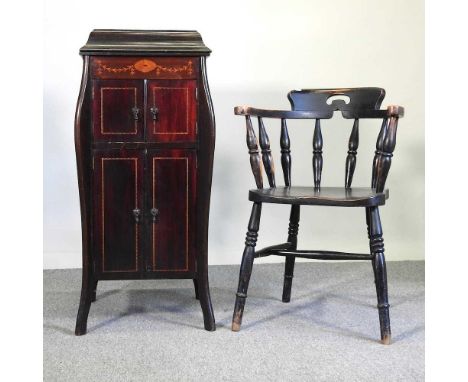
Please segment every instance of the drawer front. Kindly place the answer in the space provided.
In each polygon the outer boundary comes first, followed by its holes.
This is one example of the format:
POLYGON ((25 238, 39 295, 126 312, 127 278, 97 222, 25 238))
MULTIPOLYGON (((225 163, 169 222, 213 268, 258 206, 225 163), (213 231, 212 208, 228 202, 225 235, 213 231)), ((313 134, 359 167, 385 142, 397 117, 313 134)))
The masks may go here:
POLYGON ((196 140, 197 109, 196 90, 196 80, 148 80, 147 103, 147 113, 146 120, 147 122, 146 135, 148 142, 163 142, 192 141, 196 140))
POLYGON ((195 162, 196 158, 194 150, 148 150, 148 176, 150 183, 148 199, 148 205, 152 212, 150 248, 150 269, 154 272, 184 272, 195 271, 195 211, 196 167, 195 162))
POLYGON ((199 65, 199 58, 193 57, 111 57, 97 56, 91 58, 91 77, 97 79, 189 79, 193 79, 197 78, 199 65))
POLYGON ((93 81, 93 113, 94 137, 95 141, 142 141, 144 128, 144 82, 140 80, 104 80, 102 81, 93 81))

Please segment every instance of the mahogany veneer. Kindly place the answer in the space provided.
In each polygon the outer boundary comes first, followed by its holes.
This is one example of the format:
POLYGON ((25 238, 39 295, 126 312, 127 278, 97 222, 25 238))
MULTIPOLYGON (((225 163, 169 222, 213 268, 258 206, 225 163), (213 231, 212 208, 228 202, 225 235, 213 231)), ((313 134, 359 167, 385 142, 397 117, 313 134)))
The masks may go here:
POLYGON ((196 296, 200 299, 206 330, 215 330, 215 322, 209 292, 207 265, 207 244, 209 207, 215 137, 214 115, 206 74, 206 57, 212 52, 204 45, 198 31, 153 31, 93 30, 87 43, 80 51, 84 61, 82 80, 75 121, 75 135, 82 222, 83 275, 81 296, 75 331, 77 335, 85 334, 91 302, 95 300, 98 280, 178 278, 193 278, 196 296))

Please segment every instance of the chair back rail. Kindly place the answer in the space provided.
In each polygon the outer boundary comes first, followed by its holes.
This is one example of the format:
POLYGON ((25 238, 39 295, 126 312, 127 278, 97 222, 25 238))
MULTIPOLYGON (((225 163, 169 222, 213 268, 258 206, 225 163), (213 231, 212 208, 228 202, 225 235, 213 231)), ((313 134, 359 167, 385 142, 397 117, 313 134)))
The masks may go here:
POLYGON ((345 188, 351 188, 354 173, 356 165, 359 142, 359 120, 364 118, 369 119, 383 119, 382 125, 377 139, 375 155, 373 162, 371 187, 378 192, 383 192, 390 167, 396 142, 396 135, 399 118, 404 116, 404 107, 392 105, 383 110, 379 109, 385 96, 385 90, 380 88, 342 88, 338 89, 308 89, 288 92, 288 97, 293 110, 271 110, 261 109, 245 106, 237 106, 234 110, 234 114, 246 116, 247 143, 252 171, 258 188, 263 188, 262 171, 262 161, 270 188, 276 188, 275 171, 269 139, 263 118, 281 119, 280 147, 281 151, 281 162, 285 186, 291 186, 291 168, 292 164, 289 133, 287 126, 287 119, 315 119, 315 125, 312 144, 313 152, 312 164, 315 188, 320 188, 323 165, 323 140, 321 128, 321 120, 333 118, 335 111, 340 111, 344 119, 354 119, 348 143, 348 149, 345 166, 345 188), (251 121, 251 117, 258 117, 259 142, 258 142, 251 121), (258 143, 261 149, 261 161, 258 143))

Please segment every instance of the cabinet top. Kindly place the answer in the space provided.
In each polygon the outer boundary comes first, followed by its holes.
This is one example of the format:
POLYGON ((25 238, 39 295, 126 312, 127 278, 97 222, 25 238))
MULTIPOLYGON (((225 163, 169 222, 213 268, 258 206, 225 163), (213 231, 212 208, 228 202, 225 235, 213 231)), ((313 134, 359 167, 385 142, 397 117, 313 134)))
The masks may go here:
POLYGON ((90 34, 88 41, 80 50, 80 55, 110 55, 129 56, 155 54, 159 55, 176 56, 190 55, 193 56, 201 55, 206 56, 210 54, 211 50, 205 46, 200 34, 196 31, 182 30, 123 30, 101 29, 95 29, 90 34))

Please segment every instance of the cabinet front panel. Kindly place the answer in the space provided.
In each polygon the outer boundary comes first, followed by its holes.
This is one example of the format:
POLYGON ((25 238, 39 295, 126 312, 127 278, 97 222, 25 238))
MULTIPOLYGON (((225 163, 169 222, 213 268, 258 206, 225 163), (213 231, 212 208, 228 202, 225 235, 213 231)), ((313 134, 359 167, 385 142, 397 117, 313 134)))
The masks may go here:
POLYGON ((135 150, 122 151, 118 150, 95 151, 94 159, 94 233, 95 251, 98 255, 97 268, 98 272, 138 272, 141 266, 142 231, 141 233, 143 206, 142 190, 143 184, 143 155, 135 150))
POLYGON ((147 104, 147 141, 156 142, 196 141, 196 124, 197 118, 196 111, 197 107, 196 92, 196 81, 192 80, 163 80, 159 81, 148 81, 147 104))
POLYGON ((191 150, 160 150, 148 152, 150 184, 150 198, 149 205, 155 215, 152 219, 150 251, 151 258, 150 263, 153 271, 174 271, 183 272, 194 270, 195 248, 194 244, 195 236, 195 174, 196 170, 195 163, 195 152, 191 150))
POLYGON ((93 81, 93 105, 94 135, 95 141, 141 141, 143 138, 144 122, 144 98, 143 81, 113 80, 93 81))

